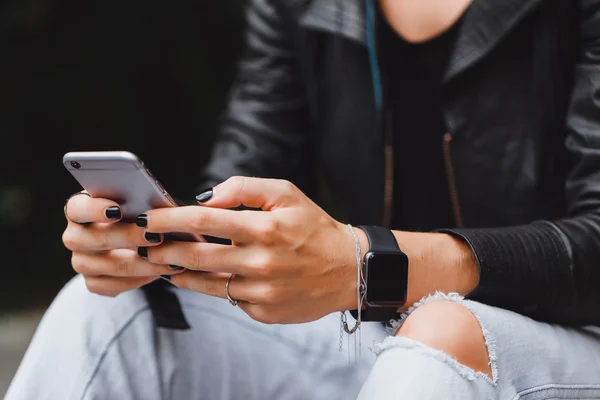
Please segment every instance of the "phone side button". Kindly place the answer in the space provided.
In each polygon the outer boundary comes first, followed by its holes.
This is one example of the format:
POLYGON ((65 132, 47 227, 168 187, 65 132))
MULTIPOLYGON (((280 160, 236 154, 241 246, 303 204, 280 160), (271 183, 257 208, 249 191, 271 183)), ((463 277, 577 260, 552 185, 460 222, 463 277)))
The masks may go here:
POLYGON ((166 190, 164 188, 160 183, 160 181, 159 183, 157 179, 155 182, 158 187, 162 192, 163 194, 167 194, 166 190))
POLYGON ((170 195, 165 192, 164 194, 169 202, 172 204, 176 205, 178 204, 170 195))

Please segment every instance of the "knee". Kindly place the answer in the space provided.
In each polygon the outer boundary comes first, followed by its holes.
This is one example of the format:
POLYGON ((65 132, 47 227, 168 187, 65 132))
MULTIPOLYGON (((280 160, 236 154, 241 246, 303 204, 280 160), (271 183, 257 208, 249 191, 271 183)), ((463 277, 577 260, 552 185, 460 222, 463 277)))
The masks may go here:
POLYGON ((417 341, 429 347, 443 351, 454 358, 460 363, 471 368, 476 371, 480 371, 492 377, 488 351, 479 322, 472 312, 462 305, 451 301, 438 301, 425 304, 413 311, 396 334, 396 336, 406 337, 417 341))

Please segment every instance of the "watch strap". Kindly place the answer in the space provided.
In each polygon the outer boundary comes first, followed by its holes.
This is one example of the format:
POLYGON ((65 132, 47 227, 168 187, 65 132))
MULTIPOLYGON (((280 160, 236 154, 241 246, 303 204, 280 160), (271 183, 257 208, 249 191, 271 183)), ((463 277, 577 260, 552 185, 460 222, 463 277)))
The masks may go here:
MULTIPOLYGON (((369 226, 358 226, 358 228, 364 231, 367 237, 369 243, 369 247, 368 251, 379 252, 396 252, 400 251, 397 241, 391 230, 378 226, 369 226)), ((398 314, 397 307, 368 307, 368 306, 361 311, 361 320, 366 321, 386 321, 396 318, 398 314)), ((358 318, 358 310, 350 310, 351 315, 356 319, 358 318)))
POLYGON ((367 237, 369 244, 369 251, 378 252, 396 252, 400 251, 397 241, 391 230, 378 226, 358 226, 358 228, 364 231, 367 237))

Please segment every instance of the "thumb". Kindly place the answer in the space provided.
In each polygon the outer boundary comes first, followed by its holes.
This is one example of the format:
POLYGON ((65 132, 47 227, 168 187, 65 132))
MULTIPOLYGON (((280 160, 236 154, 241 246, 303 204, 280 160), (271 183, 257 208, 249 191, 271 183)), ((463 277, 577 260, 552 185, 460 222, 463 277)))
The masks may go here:
POLYGON ((298 202, 300 191, 293 184, 284 180, 244 177, 235 176, 209 190, 202 193, 196 197, 197 201, 205 206, 217 208, 234 208, 242 206, 269 211, 285 206, 289 206, 298 202))

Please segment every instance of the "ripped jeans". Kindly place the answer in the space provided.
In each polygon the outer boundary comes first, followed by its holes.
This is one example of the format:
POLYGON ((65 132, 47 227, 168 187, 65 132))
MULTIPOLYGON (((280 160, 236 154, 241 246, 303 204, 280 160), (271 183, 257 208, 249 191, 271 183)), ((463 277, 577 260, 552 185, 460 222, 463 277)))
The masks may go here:
POLYGON ((365 323, 361 331, 362 349, 355 362, 353 347, 340 349, 339 314, 333 314, 313 323, 297 325, 263 325, 252 320, 239 309, 222 300, 175 288, 192 329, 183 332, 154 327, 150 310, 141 291, 132 291, 111 299, 88 293, 82 277, 75 277, 61 292, 44 317, 7 393, 6 400, 81 399, 262 399, 405 399, 409 400, 448 399, 600 399, 600 328, 572 329, 538 322, 514 313, 463 299, 455 295, 435 295, 417 303, 411 312, 424 303, 447 301, 458 303, 475 315, 484 336, 492 376, 472 370, 444 352, 404 337, 388 336, 380 323, 365 323))

